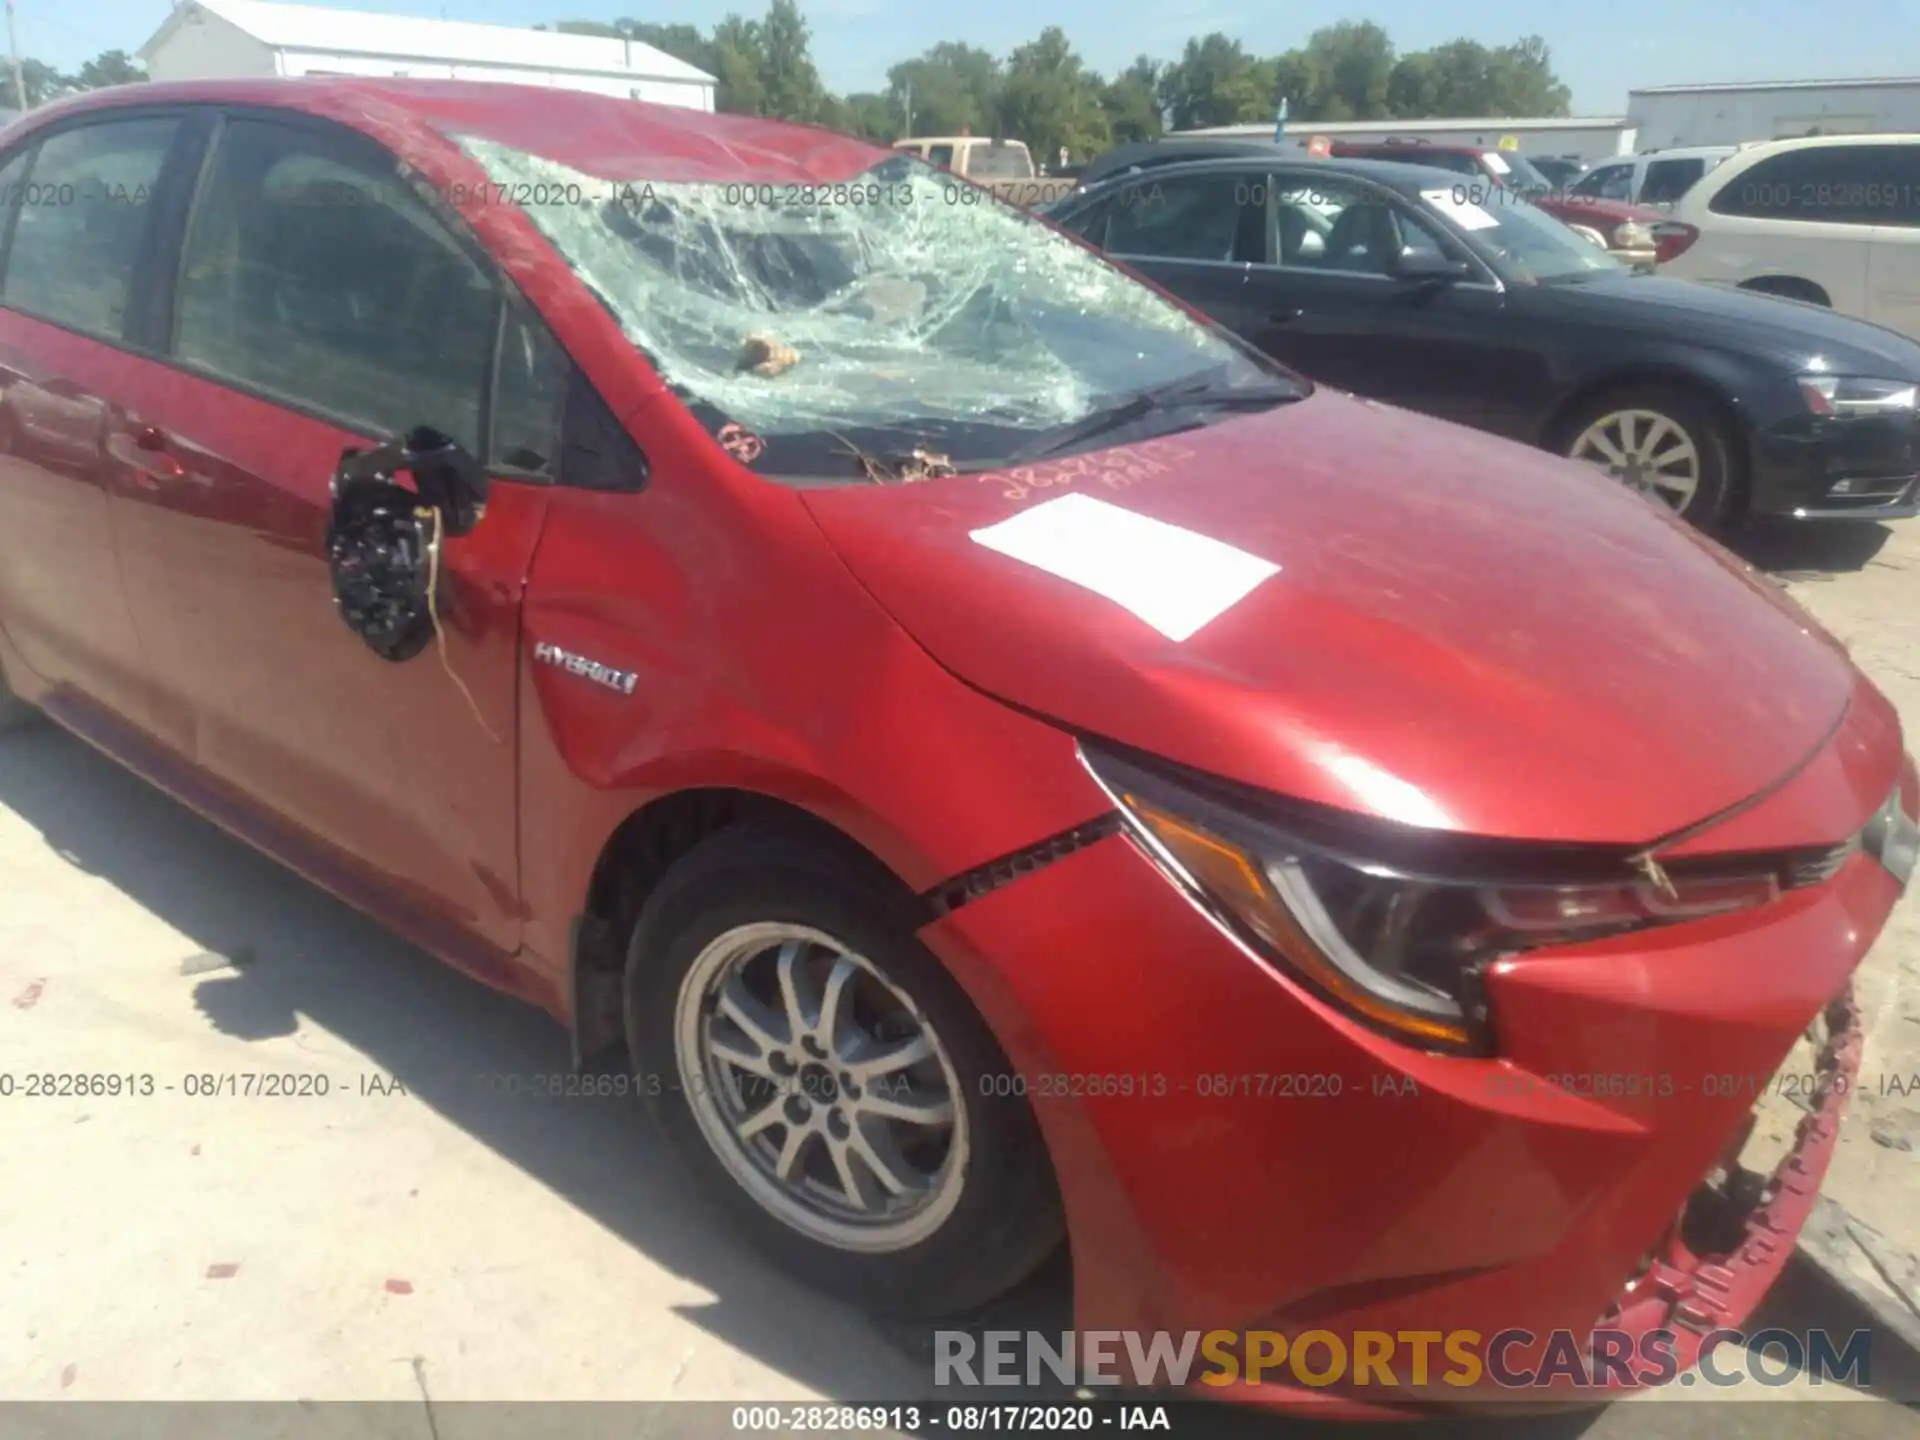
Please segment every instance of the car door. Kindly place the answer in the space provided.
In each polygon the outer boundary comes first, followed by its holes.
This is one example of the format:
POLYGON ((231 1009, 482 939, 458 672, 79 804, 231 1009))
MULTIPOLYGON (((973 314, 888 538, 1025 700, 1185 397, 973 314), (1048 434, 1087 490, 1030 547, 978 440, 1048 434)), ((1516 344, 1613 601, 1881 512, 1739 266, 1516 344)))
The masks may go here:
POLYGON ((1264 204, 1263 171, 1251 168, 1208 171, 1170 176, 1149 172, 1109 197, 1095 229, 1084 234, 1110 254, 1231 329, 1243 330, 1249 318, 1243 310, 1249 263, 1259 251, 1264 204))
POLYGON ((510 952, 520 937, 516 793, 516 703, 522 592, 549 494, 536 468, 554 449, 537 419, 556 405, 553 364, 512 363, 540 334, 465 235, 401 179, 392 156, 362 136, 321 123, 243 113, 222 118, 177 237, 166 362, 147 365, 130 386, 122 446, 144 461, 114 493, 127 589, 157 678, 193 709, 195 760, 216 786, 243 796, 270 843, 342 890, 402 908, 420 926, 510 952), (337 615, 324 548, 332 475, 342 452, 427 424, 482 456, 491 410, 494 453, 521 463, 492 488, 483 524, 443 544, 437 644, 407 663, 389 663, 372 653, 337 615), (496 352, 502 390, 488 401, 496 352), (522 437, 498 433, 518 416, 522 437))
POLYGON ((1276 358, 1327 385, 1446 419, 1477 425, 1488 423, 1495 394, 1529 364, 1505 327, 1501 291, 1477 260, 1439 224, 1414 212, 1397 194, 1348 175, 1302 170, 1274 172, 1269 182, 1266 254, 1249 277, 1245 337, 1276 358), (1476 279, 1447 283, 1403 281, 1394 277, 1395 256, 1405 247, 1471 263, 1476 279))
POLYGON ((1674 204, 1707 172, 1707 160, 1698 156, 1650 160, 1637 198, 1640 204, 1670 212, 1674 204))
MULTIPOLYGON (((1701 227, 1702 237, 1679 256, 1673 270, 1680 276, 1739 284, 1787 282, 1816 285, 1837 312, 1871 319, 1868 280, 1871 248, 1884 208, 1869 202, 1869 186, 1878 186, 1879 169, 1869 154, 1878 146, 1820 144, 1778 151, 1723 179, 1724 165, 1707 177, 1678 207, 1679 215, 1701 227), (1711 186, 1704 217, 1695 219, 1695 195, 1711 186)), ((1884 198, 1877 188, 1871 192, 1875 201, 1884 198)))
POLYGON ((1862 182, 1866 201, 1876 201, 1879 220, 1869 250, 1869 319, 1920 339, 1920 145, 1879 146, 1887 152, 1881 179, 1862 182))
POLYGON ((1631 159, 1595 165, 1570 188, 1569 194, 1579 198, 1613 200, 1629 202, 1633 199, 1636 162, 1631 159))
POLYGON ((24 665, 56 687, 49 703, 73 723, 138 730, 175 747, 183 743, 184 723, 163 711, 146 679, 143 648, 123 593, 110 520, 107 439, 123 381, 138 364, 139 293, 135 284, 155 244, 154 193, 183 127, 180 114, 159 111, 94 117, 35 136, 0 164, 0 194, 7 203, 5 271, 0 281, 0 624, 24 665))

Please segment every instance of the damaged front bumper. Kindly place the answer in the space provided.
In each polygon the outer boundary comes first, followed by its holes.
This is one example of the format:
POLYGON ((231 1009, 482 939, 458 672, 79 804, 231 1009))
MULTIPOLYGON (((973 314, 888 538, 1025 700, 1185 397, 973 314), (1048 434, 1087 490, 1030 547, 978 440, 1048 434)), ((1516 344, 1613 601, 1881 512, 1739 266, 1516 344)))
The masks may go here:
MULTIPOLYGON (((1677 1364, 1694 1365, 1706 1336, 1744 1321, 1786 1262, 1832 1153, 1836 1126, 1859 1065, 1859 1015, 1844 992, 1899 896, 1899 881, 1872 856, 1857 851, 1828 879, 1753 914, 1534 955, 1488 977, 1500 1060, 1420 1055, 1357 1027, 1221 936, 1124 837, 1111 836, 955 910, 921 932, 1003 1034, 1055 1157, 1074 1253, 1078 1331, 1384 1334, 1525 1332, 1585 1344, 1597 1333, 1674 1332, 1677 1364), (1753 1182, 1720 1162, 1805 1027, 1794 1016, 1823 1020, 1818 1099, 1769 1182, 1753 1182), (1657 1083, 1566 1088, 1568 1075, 1657 1083), (1151 1003, 1092 1004, 1098 995, 1152 996, 1151 1003)), ((1189 1384, 1194 1397, 1333 1416, 1404 1416, 1432 1409, 1587 1402, 1636 1387, 1637 1374, 1590 1373, 1586 1386, 1408 1383, 1308 1388, 1270 1370, 1258 1383, 1189 1384)), ((1515 1346, 1514 1367, 1539 1364, 1515 1346)))
MULTIPOLYGON (((1710 1339, 1745 1325, 1781 1274, 1810 1215, 1837 1144, 1842 1117, 1859 1077, 1863 1048, 1863 1020, 1850 986, 1822 1012, 1807 1036, 1818 1043, 1811 1072, 1818 1078, 1810 1109, 1796 1123, 1791 1146, 1768 1174, 1745 1168, 1741 1154, 1730 1154, 1694 1195, 1595 1329, 1634 1341, 1664 1330, 1673 1338, 1669 1351, 1678 1374, 1696 1367, 1710 1339)), ((1589 1400, 1647 1388, 1650 1380, 1595 1354, 1581 1398, 1589 1400)), ((1555 1386, 1533 1392, 1554 1395, 1555 1386)), ((1739 1139, 1752 1133, 1750 1120, 1739 1139)))

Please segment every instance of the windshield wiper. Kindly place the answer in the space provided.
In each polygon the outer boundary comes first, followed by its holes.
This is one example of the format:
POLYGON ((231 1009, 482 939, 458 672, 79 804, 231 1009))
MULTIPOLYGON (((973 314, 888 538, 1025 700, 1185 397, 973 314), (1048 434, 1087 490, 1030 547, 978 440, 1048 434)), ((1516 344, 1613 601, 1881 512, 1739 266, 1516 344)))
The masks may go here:
POLYGON ((999 460, 967 468, 1007 468, 1060 454, 1086 441, 1129 425, 1154 413, 1194 409, 1217 410, 1259 410, 1302 398, 1294 388, 1272 385, 1234 389, 1220 387, 1212 376, 1186 379, 1140 391, 1019 448, 999 460))

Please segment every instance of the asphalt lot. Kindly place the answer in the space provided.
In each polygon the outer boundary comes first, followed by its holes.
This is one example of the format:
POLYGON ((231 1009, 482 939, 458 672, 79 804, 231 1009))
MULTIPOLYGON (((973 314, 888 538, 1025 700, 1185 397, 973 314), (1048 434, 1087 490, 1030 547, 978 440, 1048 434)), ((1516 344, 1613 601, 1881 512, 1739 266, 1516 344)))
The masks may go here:
MULTIPOLYGON (((394 1433, 450 1440, 468 1431, 444 1408, 462 1401, 906 1399, 925 1391, 930 1336, 855 1314, 781 1278, 710 1219, 628 1103, 510 1095, 501 1077, 564 1072, 568 1046, 551 1022, 448 971, 64 735, 44 728, 0 743, 0 1070, 153 1075, 154 1094, 80 1099, 0 1098, 0 1400, 352 1400, 393 1402, 394 1433), (201 1076, 296 1075, 305 1094, 189 1095, 201 1076)), ((1920 1253, 1920 918, 1910 898, 1869 960, 1859 987, 1871 1019, 1866 1072, 1826 1193, 1909 1253, 1920 1253)), ((1748 547, 1842 637, 1920 731, 1920 521, 1888 533, 1762 537, 1748 547)), ((1677 1389, 1597 1414, 1521 1424, 1529 1435, 1920 1436, 1920 1412, 1874 1399, 1806 1408, 1804 1385, 1740 1393, 1773 1403, 1700 1405, 1707 1392, 1677 1389)), ((1799 1289, 1773 1304, 1780 1324, 1822 1324, 1837 1302, 1799 1289)), ((1305 1425, 1221 1416, 1220 1434, 1302 1434, 1305 1425)), ((1049 1276, 1014 1304, 1032 1316, 1052 1312, 1060 1284, 1049 1276)), ((574 1417, 563 1433, 602 1433, 574 1417)), ((77 1422, 57 1433, 105 1433, 77 1422)))

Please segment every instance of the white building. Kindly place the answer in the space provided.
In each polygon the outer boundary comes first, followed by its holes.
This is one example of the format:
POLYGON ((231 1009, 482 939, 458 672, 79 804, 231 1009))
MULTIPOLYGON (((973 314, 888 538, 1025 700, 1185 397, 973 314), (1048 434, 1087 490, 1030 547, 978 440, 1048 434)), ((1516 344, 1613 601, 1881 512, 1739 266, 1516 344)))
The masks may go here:
MULTIPOLYGON (((1397 136, 1422 139, 1431 144, 1475 145, 1493 150, 1509 137, 1515 142, 1506 147, 1530 154, 1595 160, 1635 152, 1634 124, 1624 116, 1601 117, 1448 119, 1322 123, 1288 121, 1287 137, 1304 145, 1314 135, 1336 140, 1370 141, 1397 136)), ((1177 132, 1183 135, 1271 139, 1275 126, 1270 121, 1177 132)))
POLYGON ((587 91, 712 112, 716 78, 649 45, 623 40, 252 0, 183 0, 139 52, 153 81, 319 75, 394 76, 509 82, 587 91))
POLYGON ((1629 93, 1629 113, 1640 130, 1640 146, 1647 149, 1689 145, 1732 144, 1820 134, 1891 132, 1920 132, 1920 78, 1874 79, 1660 86, 1634 90, 1629 93))

